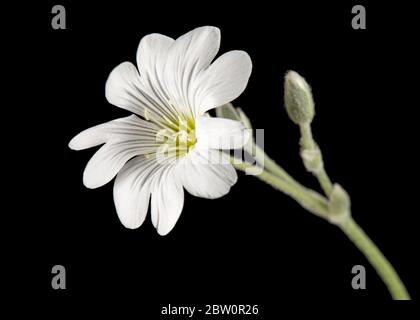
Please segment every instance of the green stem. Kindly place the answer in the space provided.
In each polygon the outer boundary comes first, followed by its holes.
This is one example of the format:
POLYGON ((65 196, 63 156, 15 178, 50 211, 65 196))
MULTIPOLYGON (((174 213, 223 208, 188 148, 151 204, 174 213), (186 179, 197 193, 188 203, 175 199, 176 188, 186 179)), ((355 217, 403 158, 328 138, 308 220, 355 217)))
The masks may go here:
POLYGON ((247 173, 252 172, 259 172, 254 176, 291 197, 307 210, 317 215, 326 219, 328 214, 328 201, 323 196, 312 190, 306 188, 290 177, 291 180, 287 181, 265 170, 261 171, 261 168, 258 167, 245 162, 239 162, 235 159, 232 163, 236 169, 243 171, 247 173))
POLYGON ((252 152, 249 153, 254 157, 256 162, 262 166, 263 169, 267 171, 272 173, 280 178, 284 179, 286 181, 291 182, 295 182, 295 180, 281 167, 273 160, 254 142, 252 144, 252 152))
POLYGON ((321 187, 324 191, 325 193, 328 197, 330 196, 333 189, 333 185, 323 166, 321 167, 323 168, 316 173, 315 172, 315 177, 316 177, 321 187))
POLYGON ((321 151, 314 140, 310 123, 306 123, 299 125, 300 128, 301 138, 300 142, 302 150, 310 150, 315 149, 319 150, 320 154, 320 165, 319 169, 315 171, 311 171, 313 175, 317 178, 321 187, 327 196, 329 197, 333 189, 333 185, 330 179, 325 170, 324 164, 323 164, 321 151))
MULTIPOLYGON (((393 298, 397 300, 409 300, 410 297, 404 285, 395 270, 390 263, 373 242, 351 217, 338 225, 348 237, 359 249, 369 261, 388 288, 393 298)), ((293 198, 303 207, 307 210, 323 218, 328 220, 328 215, 333 214, 328 211, 328 200, 316 192, 301 185, 286 173, 287 180, 283 179, 285 171, 273 161, 274 167, 269 168, 272 170, 277 166, 281 175, 277 176, 265 170, 254 175, 259 179, 293 198)), ((236 169, 246 172, 253 169, 257 172, 262 169, 245 162, 239 162, 235 160, 232 162, 236 169)), ((320 182, 322 186, 322 178, 320 182)))
POLYGON ((349 218, 346 222, 339 226, 352 242, 356 245, 369 261, 388 288, 394 300, 410 300, 410 297, 403 283, 394 268, 373 242, 353 219, 349 218))
POLYGON ((304 123, 300 125, 299 125, 301 136, 300 144, 303 149, 313 149, 317 146, 316 145, 314 141, 311 128, 311 124, 309 123, 304 123))

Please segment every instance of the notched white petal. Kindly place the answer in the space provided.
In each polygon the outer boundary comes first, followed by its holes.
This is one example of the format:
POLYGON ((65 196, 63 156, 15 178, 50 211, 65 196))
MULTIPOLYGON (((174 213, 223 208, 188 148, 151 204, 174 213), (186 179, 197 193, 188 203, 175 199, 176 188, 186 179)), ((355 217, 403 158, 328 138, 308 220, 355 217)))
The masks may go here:
POLYGON ((196 67, 198 71, 199 71, 208 66, 214 58, 219 50, 220 44, 220 31, 217 27, 209 26, 204 26, 195 29, 183 35, 176 39, 176 42, 172 49, 171 53, 178 61, 178 59, 182 61, 182 66, 187 69, 185 71, 187 74, 191 68, 196 67))
POLYGON ((171 47, 164 69, 164 81, 168 96, 179 111, 186 113, 192 112, 194 114, 199 114, 199 105, 195 105, 195 84, 201 72, 207 68, 218 52, 220 44, 220 30, 215 27, 205 26, 193 30, 179 37, 171 47))
POLYGON ((95 146, 99 144, 107 143, 99 149, 90 160, 87 165, 84 172, 83 179, 84 185, 89 188, 96 188, 105 184, 111 180, 128 160, 138 155, 154 153, 160 145, 156 140, 156 135, 159 128, 156 124, 151 123, 141 119, 134 115, 114 120, 88 129, 80 133, 70 141, 69 146, 73 149, 78 150, 95 146))
MULTIPOLYGON (((143 37, 140 41, 136 56, 137 64, 141 76, 149 74, 153 76, 155 71, 161 71, 159 69, 163 67, 163 65, 167 58, 169 51, 170 47, 175 43, 175 40, 169 37, 159 34, 154 33, 143 37)), ((161 73, 158 72, 157 76, 161 76, 161 73)))
POLYGON ((109 103, 132 112, 141 116, 144 116, 145 102, 140 90, 141 86, 139 73, 135 66, 129 62, 123 62, 112 70, 106 82, 105 91, 106 98, 109 103))
POLYGON ((243 92, 247 85, 252 69, 252 63, 248 54, 243 51, 230 51, 221 56, 211 64, 209 68, 202 73, 198 82, 197 88, 200 98, 198 99, 200 107, 201 114, 211 109, 222 105, 232 101, 238 97, 243 92))
POLYGON ((83 182, 86 187, 91 189, 100 187, 112 180, 125 164, 128 161, 133 157, 147 153, 153 153, 158 147, 148 145, 144 145, 141 141, 128 141, 109 142, 100 148, 89 161, 84 171, 83 178, 83 182))

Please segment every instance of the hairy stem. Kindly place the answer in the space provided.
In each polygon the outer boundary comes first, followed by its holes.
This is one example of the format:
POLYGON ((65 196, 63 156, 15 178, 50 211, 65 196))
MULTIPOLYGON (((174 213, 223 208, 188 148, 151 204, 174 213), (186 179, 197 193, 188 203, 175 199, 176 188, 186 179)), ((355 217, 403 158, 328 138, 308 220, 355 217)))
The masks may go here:
POLYGON ((315 171, 311 171, 313 175, 317 178, 321 187, 327 196, 329 197, 333 189, 333 185, 330 179, 325 170, 324 165, 322 161, 322 154, 315 141, 314 142, 311 126, 309 123, 304 123, 299 126, 300 128, 301 138, 300 142, 302 150, 308 150, 317 149, 320 154, 320 165, 319 169, 315 171))
POLYGON ((257 178, 263 181, 291 197, 307 210, 323 218, 327 218, 328 212, 328 203, 327 199, 318 193, 303 186, 290 177, 288 181, 256 166, 245 162, 238 163, 234 160, 233 164, 236 169, 243 171, 247 173, 252 172, 259 172, 254 174, 257 178))
MULTIPOLYGON (((328 220, 328 216, 335 213, 329 212, 328 199, 314 191, 303 186, 296 181, 286 173, 284 176, 285 171, 273 161, 270 168, 272 172, 280 172, 279 176, 248 163, 235 161, 232 162, 236 169, 243 171, 247 173, 253 170, 258 173, 254 174, 257 178, 288 195, 295 200, 308 211, 328 220)), ((351 217, 338 224, 340 228, 365 256, 374 268, 386 285, 394 300, 410 300, 410 297, 404 285, 395 270, 390 263, 373 242, 351 217)), ((321 176, 320 181, 321 185, 325 182, 321 176)), ((325 172, 325 177, 329 179, 325 172)))

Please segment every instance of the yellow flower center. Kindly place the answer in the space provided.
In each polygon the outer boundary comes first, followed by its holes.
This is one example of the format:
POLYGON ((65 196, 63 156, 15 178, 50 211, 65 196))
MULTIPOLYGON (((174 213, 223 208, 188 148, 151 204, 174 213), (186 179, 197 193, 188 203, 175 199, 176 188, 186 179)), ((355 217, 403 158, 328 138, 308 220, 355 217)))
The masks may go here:
POLYGON ((174 156, 178 158, 187 154, 195 145, 197 141, 195 133, 195 124, 194 119, 187 117, 179 117, 177 122, 172 122, 174 121, 167 122, 167 126, 165 129, 161 129, 158 133, 156 139, 162 143, 160 151, 165 153, 166 156, 174 156))

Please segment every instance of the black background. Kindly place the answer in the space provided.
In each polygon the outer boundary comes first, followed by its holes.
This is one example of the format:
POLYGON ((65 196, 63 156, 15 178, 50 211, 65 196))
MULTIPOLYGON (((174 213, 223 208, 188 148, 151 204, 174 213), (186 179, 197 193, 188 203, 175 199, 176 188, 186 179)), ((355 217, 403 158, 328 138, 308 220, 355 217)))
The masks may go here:
POLYGON ((417 129, 418 88, 413 73, 417 70, 415 42, 418 24, 410 18, 409 7, 367 3, 367 30, 353 30, 351 8, 360 2, 309 5, 304 3, 271 5, 261 1, 252 4, 220 2, 171 3, 135 1, 126 3, 119 1, 112 4, 62 3, 67 10, 67 30, 52 30, 51 23, 53 2, 30 7, 26 12, 30 18, 25 29, 11 37, 22 71, 16 72, 12 87, 16 90, 10 110, 17 111, 16 120, 20 129, 12 135, 18 140, 10 147, 23 154, 12 159, 18 169, 5 172, 12 175, 11 194, 7 201, 14 206, 8 214, 15 223, 3 227, 11 233, 7 246, 14 255, 6 263, 14 270, 24 268, 25 285, 19 288, 50 298, 70 299, 97 297, 131 297, 139 315, 150 313, 151 319, 159 317, 160 306, 170 303, 183 305, 226 304, 259 304, 264 315, 275 314, 283 300, 347 300, 390 299, 387 290, 364 257, 337 228, 303 210, 294 201, 254 178, 240 174, 238 182, 227 196, 217 200, 195 198, 186 194, 184 210, 174 230, 166 237, 158 236, 149 219, 136 231, 125 229, 119 221, 113 203, 111 183, 94 191, 82 186, 82 171, 95 150, 75 152, 66 147, 71 138, 85 128, 129 114, 107 102, 104 95, 104 85, 110 70, 123 61, 135 62, 137 46, 142 36, 154 32, 176 37, 198 26, 213 25, 221 29, 222 39, 220 53, 235 49, 248 51, 253 62, 253 70, 247 90, 233 103, 245 111, 256 128, 265 128, 265 150, 300 182, 319 190, 316 180, 305 171, 298 154, 298 128, 291 123, 283 108, 283 74, 290 69, 300 72, 312 85, 317 113, 313 125, 314 135, 323 151, 327 170, 333 180, 340 183, 351 194, 353 215, 397 269, 413 298, 419 298, 418 245, 417 129), (67 272, 67 291, 56 291, 51 288, 51 267, 57 264, 65 265, 67 272), (351 267, 357 264, 365 265, 367 272, 367 289, 355 291, 351 286, 351 267))

